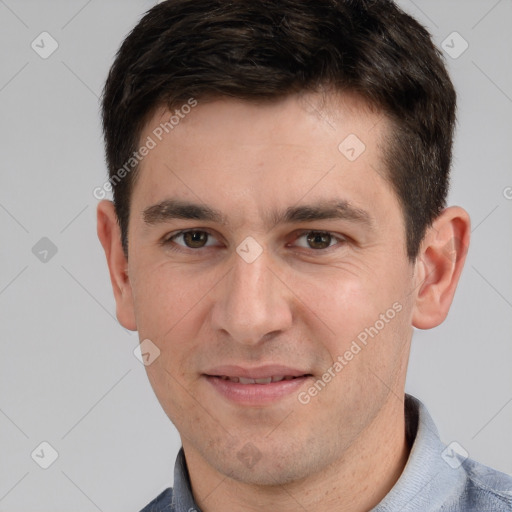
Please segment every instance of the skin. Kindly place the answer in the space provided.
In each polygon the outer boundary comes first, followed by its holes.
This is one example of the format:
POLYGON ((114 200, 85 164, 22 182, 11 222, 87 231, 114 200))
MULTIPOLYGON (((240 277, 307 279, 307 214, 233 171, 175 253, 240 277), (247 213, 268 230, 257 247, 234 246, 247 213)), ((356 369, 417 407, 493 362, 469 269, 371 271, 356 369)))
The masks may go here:
MULTIPOLYGON (((427 231, 415 263, 407 259, 404 220, 396 195, 383 177, 382 147, 388 128, 387 119, 351 94, 330 95, 326 104, 318 94, 307 93, 260 105, 231 99, 218 99, 200 104, 143 159, 131 202, 128 261, 122 252, 119 229, 112 203, 105 200, 98 205, 98 235, 106 253, 120 322, 125 328, 139 331, 140 340, 150 339, 162 352, 146 370, 156 396, 181 435, 195 499, 203 512, 227 510, 309 510, 366 511, 377 505, 395 484, 405 466, 410 449, 404 436, 404 386, 413 327, 428 329, 441 324, 448 312, 463 266, 470 229, 469 215, 460 207, 446 208, 427 231), (203 376, 214 365, 231 364, 251 367, 274 363, 305 370, 314 376, 298 391, 307 391, 351 345, 352 341, 397 302, 402 308, 307 404, 301 404, 296 391, 272 404, 251 407, 234 404, 218 393, 203 376), (268 211, 341 198, 368 213, 372 226, 347 219, 330 219, 273 224, 268 222, 268 211), (177 218, 149 225, 144 220, 144 209, 170 197, 208 205, 221 211, 228 223, 177 218), (209 232, 207 247, 189 249, 183 236, 161 245, 178 231, 192 228, 209 232), (356 134, 367 148, 355 161, 349 161, 337 147, 350 134, 356 134), (248 236, 254 237, 264 252, 250 264, 240 257, 235 248, 248 236), (308 242, 307 230, 333 233, 326 249, 308 242), (259 458, 253 465, 237 456, 248 442, 259 458)), ((140 137, 142 142, 169 113, 162 109, 157 111, 140 137)))

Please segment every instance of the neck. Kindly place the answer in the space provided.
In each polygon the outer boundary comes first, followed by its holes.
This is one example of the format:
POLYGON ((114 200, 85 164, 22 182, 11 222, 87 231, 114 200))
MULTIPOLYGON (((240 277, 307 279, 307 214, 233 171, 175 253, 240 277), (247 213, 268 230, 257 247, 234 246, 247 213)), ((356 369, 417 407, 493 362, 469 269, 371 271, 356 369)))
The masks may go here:
POLYGON ((303 509, 309 512, 322 512, 328 509, 341 512, 364 512, 372 509, 385 497, 400 477, 409 456, 409 448, 405 434, 404 403, 392 393, 388 402, 370 425, 359 436, 345 453, 334 463, 299 481, 277 486, 258 486, 241 482, 219 473, 209 465, 204 460, 195 449, 184 442, 186 458, 195 499, 203 512, 218 512, 228 510, 260 511, 267 512, 278 510, 285 512, 303 509))

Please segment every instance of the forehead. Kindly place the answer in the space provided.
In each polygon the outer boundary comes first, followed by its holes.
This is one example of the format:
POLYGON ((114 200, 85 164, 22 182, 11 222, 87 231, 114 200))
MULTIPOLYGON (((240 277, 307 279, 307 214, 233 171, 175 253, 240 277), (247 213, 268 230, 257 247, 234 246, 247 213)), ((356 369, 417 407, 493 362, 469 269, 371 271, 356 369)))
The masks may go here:
POLYGON ((222 98, 202 103, 199 99, 195 108, 175 109, 172 113, 163 107, 156 112, 141 134, 140 143, 151 139, 155 145, 139 165, 139 175, 133 199, 141 211, 151 203, 157 203, 170 194, 216 206, 220 210, 240 216, 244 211, 263 214, 273 203, 285 208, 304 200, 341 198, 358 207, 389 207, 389 203, 397 203, 387 180, 383 178, 385 171, 382 148, 388 128, 386 116, 374 111, 355 95, 331 96, 314 93, 286 97, 275 101, 253 102, 222 98))
MULTIPOLYGON (((223 97, 196 100, 192 98, 174 106, 171 111, 162 106, 156 110, 142 132, 142 137, 163 130, 162 137, 172 139, 181 144, 195 142, 190 136, 201 137, 203 142, 217 144, 219 140, 223 145, 231 143, 244 144, 269 143, 308 146, 331 145, 350 128, 363 139, 375 138, 388 128, 388 118, 355 93, 340 93, 321 92, 292 94, 276 99, 247 101, 239 99, 223 97), (196 106, 189 109, 192 99, 196 106)), ((372 140, 368 140, 371 146, 372 140)))

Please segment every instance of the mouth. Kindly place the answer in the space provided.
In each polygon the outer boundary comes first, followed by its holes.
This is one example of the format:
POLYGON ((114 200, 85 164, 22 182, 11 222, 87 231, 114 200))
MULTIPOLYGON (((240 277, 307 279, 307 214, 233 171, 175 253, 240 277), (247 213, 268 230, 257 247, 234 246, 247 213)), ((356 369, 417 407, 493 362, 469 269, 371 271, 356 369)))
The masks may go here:
POLYGON ((233 377, 224 375, 216 376, 217 375, 210 376, 217 378, 228 381, 238 383, 245 385, 252 384, 269 384, 283 381, 283 380, 287 381, 295 379, 299 379, 307 376, 311 376, 311 374, 304 374, 306 375, 296 376, 286 375, 272 376, 264 378, 256 378, 254 379, 250 378, 233 376, 233 377))
POLYGON ((253 406, 262 406, 283 400, 288 396, 299 391, 306 381, 313 378, 312 374, 302 370, 273 365, 269 366, 249 369, 237 366, 225 366, 209 370, 204 376, 218 396, 238 405, 253 406))

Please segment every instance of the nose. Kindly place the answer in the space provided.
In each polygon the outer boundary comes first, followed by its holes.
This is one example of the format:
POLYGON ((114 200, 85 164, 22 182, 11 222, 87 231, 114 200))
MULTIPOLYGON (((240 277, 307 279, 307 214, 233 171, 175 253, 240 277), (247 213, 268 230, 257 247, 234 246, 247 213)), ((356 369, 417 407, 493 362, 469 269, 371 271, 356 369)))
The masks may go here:
POLYGON ((255 261, 247 262, 237 254, 234 255, 234 263, 232 269, 215 289, 214 303, 212 311, 212 325, 214 330, 230 337, 233 341, 246 345, 256 345, 290 328, 292 324, 291 298, 292 294, 279 277, 278 268, 272 268, 272 261, 265 251, 255 261))

